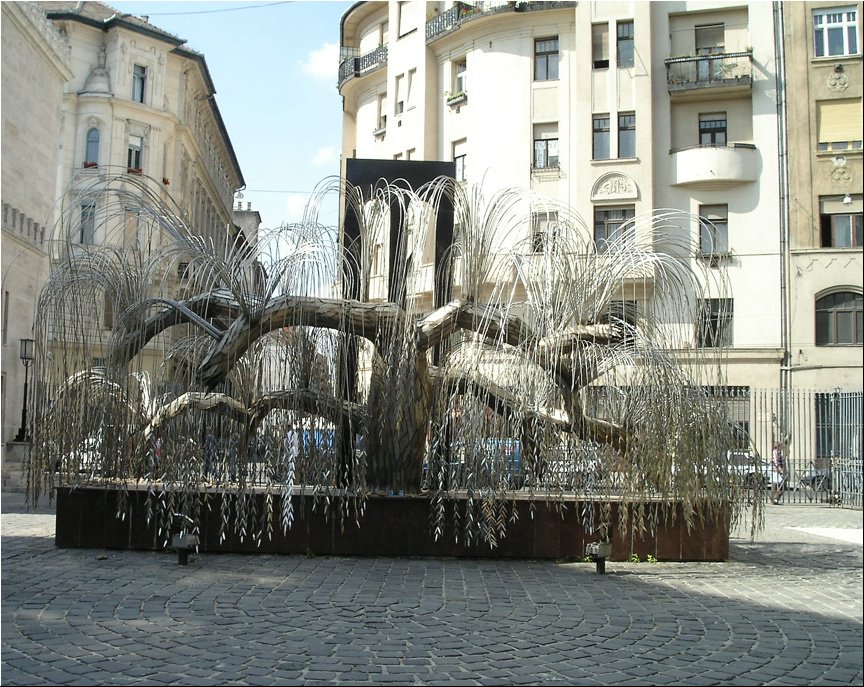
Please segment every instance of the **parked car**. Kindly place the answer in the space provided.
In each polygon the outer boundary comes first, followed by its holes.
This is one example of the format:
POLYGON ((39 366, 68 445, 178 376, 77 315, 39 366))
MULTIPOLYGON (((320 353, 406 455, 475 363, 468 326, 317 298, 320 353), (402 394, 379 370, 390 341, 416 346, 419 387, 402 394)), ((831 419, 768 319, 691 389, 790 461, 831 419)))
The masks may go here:
POLYGON ((727 466, 731 474, 739 478, 746 488, 770 488, 772 480, 772 468, 771 464, 761 459, 757 453, 747 449, 734 449, 727 452, 727 466))

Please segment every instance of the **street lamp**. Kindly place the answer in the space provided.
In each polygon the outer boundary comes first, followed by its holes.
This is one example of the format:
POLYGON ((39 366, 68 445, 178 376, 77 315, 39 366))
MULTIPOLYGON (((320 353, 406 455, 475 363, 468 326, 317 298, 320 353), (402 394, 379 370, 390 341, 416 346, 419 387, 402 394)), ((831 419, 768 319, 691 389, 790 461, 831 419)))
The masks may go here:
POLYGON ((27 408, 28 394, 29 368, 34 359, 34 353, 35 341, 32 339, 21 339, 20 342, 19 356, 25 368, 25 376, 23 397, 21 426, 15 440, 23 442, 29 440, 27 425, 27 408))

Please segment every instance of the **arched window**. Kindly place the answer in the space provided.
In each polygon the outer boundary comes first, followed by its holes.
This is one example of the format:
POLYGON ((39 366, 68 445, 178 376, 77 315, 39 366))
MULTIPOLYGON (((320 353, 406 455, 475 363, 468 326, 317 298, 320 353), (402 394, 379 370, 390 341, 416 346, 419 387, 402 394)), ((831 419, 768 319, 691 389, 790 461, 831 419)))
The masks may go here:
POLYGON ((819 346, 844 345, 860 345, 864 339, 862 332, 864 328, 864 310, 861 305, 864 300, 861 293, 847 292, 835 292, 817 299, 815 303, 815 343, 819 346))
POLYGON ((99 155, 100 132, 97 128, 93 127, 88 130, 86 138, 86 142, 85 163, 98 163, 99 155))

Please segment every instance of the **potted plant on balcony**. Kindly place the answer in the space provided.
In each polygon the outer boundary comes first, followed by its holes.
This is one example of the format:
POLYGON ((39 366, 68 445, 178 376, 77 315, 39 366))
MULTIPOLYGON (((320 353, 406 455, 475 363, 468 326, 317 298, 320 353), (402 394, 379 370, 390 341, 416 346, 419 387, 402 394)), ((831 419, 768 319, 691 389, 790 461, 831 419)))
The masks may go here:
POLYGON ((143 171, 143 169, 139 167, 128 167, 127 169, 127 173, 140 175, 143 171))
POLYGON ((98 168, 98 163, 94 161, 84 161, 83 164, 83 168, 88 169, 94 168, 98 168))

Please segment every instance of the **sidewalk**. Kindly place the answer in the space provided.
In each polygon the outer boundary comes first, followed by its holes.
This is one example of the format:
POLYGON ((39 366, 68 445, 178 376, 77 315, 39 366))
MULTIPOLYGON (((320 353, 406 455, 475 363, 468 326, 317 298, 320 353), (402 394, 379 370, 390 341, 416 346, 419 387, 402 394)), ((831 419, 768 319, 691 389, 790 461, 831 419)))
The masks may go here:
POLYGON ((606 563, 606 575, 597 575, 592 564, 513 561, 355 558, 217 554, 191 556, 188 566, 178 566, 176 555, 145 552, 57 549, 53 544, 54 515, 45 502, 36 513, 23 513, 23 495, 2 493, 2 684, 42 684, 193 685, 240 684, 575 684, 602 685, 689 684, 853 685, 862 683, 862 512, 811 505, 766 507, 766 527, 752 542, 743 527, 730 541, 732 560, 725 563, 606 563))

